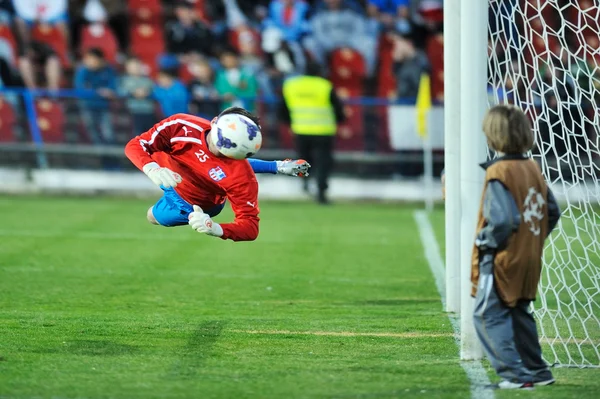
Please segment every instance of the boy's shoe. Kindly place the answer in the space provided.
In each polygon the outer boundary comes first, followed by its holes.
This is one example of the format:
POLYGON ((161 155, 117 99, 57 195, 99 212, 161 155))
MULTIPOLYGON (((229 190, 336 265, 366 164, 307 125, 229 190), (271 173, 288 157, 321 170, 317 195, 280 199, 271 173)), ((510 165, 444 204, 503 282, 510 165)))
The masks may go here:
POLYGON ((514 389, 533 390, 534 386, 533 382, 513 382, 506 380, 504 380, 500 382, 499 383, 490 385, 489 388, 494 389, 514 389))
POLYGON ((534 382, 534 386, 546 386, 554 384, 557 381, 552 377, 550 378, 545 380, 537 381, 534 382))

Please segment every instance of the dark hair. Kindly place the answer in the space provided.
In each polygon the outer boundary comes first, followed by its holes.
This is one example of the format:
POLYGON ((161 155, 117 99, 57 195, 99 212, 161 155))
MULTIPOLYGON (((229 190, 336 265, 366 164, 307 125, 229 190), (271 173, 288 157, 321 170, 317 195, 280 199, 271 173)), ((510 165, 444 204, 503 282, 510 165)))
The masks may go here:
POLYGON ((321 67, 316 61, 310 60, 306 62, 306 69, 305 71, 306 75, 315 76, 321 76, 323 71, 321 67))
POLYGON ((181 0, 175 2, 174 7, 181 7, 191 9, 195 8, 194 7, 193 1, 181 0))
POLYGON ((233 56, 237 58, 239 58, 239 56, 237 52, 232 48, 228 46, 220 49, 220 50, 218 53, 218 57, 220 58, 224 56, 233 56))
POLYGON ((125 62, 129 62, 133 61, 140 62, 141 64, 141 59, 134 55, 127 55, 125 62))
POLYGON ((94 47, 86 50, 85 54, 87 55, 91 55, 101 59, 104 59, 105 57, 104 51, 102 49, 95 47, 94 47))
POLYGON ((221 112, 218 116, 218 118, 219 118, 225 115, 232 114, 236 114, 244 116, 248 118, 253 122, 260 128, 260 118, 256 115, 243 108, 235 106, 232 106, 227 108, 221 112))
POLYGON ((172 68, 162 68, 159 70, 159 74, 163 74, 168 76, 174 79, 176 79, 178 76, 177 70, 175 70, 172 68))

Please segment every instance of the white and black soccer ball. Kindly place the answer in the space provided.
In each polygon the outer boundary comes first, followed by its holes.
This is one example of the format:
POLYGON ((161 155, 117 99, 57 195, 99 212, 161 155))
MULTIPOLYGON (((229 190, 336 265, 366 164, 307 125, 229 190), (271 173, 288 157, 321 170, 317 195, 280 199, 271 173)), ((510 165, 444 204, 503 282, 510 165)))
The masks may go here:
POLYGON ((262 143, 262 135, 259 126, 246 116, 235 114, 227 114, 218 118, 211 129, 210 139, 216 148, 226 157, 239 160, 245 159, 251 157, 260 150, 262 143))

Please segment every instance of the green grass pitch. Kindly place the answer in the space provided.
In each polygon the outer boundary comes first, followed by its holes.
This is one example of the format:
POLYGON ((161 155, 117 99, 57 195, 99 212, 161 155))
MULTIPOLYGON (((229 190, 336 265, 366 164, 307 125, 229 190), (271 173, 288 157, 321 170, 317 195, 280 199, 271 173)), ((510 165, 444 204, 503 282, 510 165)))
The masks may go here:
MULTIPOLYGON (((468 379, 460 366, 453 333, 428 268, 410 206, 371 204, 339 204, 328 208, 306 203, 262 203, 261 236, 253 243, 231 243, 199 235, 187 227, 169 229, 148 225, 144 215, 152 200, 19 197, 0 197, 0 398, 470 398, 468 379)), ((556 369, 557 385, 530 392, 497 392, 496 398, 600 398, 600 370, 556 369)), ((443 234, 443 210, 437 210, 430 218, 441 241, 443 234)), ((217 220, 230 220, 229 211, 217 220)))

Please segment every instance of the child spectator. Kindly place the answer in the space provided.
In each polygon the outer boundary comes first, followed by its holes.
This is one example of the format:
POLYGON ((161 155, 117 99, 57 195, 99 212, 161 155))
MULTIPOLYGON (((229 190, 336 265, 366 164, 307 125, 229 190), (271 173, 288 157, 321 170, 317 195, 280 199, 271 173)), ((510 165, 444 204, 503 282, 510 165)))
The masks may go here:
POLYGON ((143 69, 141 61, 133 57, 126 60, 125 69, 126 74, 121 78, 119 88, 119 94, 123 96, 127 97, 126 104, 130 114, 132 115, 134 131, 136 135, 149 129, 156 122, 155 113, 155 106, 152 97, 152 92, 154 83, 151 79, 143 74, 143 69))
POLYGON ((245 108, 252 113, 255 107, 254 100, 258 93, 258 87, 256 79, 252 73, 240 67, 239 57, 231 51, 224 51, 220 58, 223 69, 219 71, 216 78, 215 87, 224 100, 223 107, 238 106, 245 108))
POLYGON ((416 48, 410 36, 397 34, 393 36, 394 38, 394 46, 392 56, 394 62, 393 66, 397 84, 397 92, 396 94, 398 98, 416 98, 418 93, 421 75, 430 69, 429 62, 426 54, 421 50, 416 48))
POLYGON ((106 62, 103 51, 97 48, 93 48, 86 51, 83 57, 82 65, 77 68, 74 79, 74 88, 81 90, 93 90, 95 95, 90 95, 90 98, 83 99, 80 101, 83 119, 87 131, 91 139, 94 144, 107 143, 113 143, 114 137, 110 119, 109 102, 115 95, 117 77, 113 68, 106 62))
POLYGON ((269 73, 267 71, 264 60, 260 51, 260 37, 248 30, 245 30, 240 33, 238 40, 239 46, 239 64, 241 69, 253 75, 257 82, 259 91, 266 96, 273 96, 275 95, 269 73))
POLYGON ((188 107, 189 95, 185 86, 182 82, 178 80, 176 72, 170 69, 161 69, 157 77, 157 81, 153 91, 153 96, 159 104, 164 117, 168 117, 177 113, 188 113, 188 107))
POLYGON ((190 111, 195 115, 211 118, 219 113, 221 109, 219 94, 214 86, 214 80, 213 71, 209 63, 204 60, 197 60, 189 67, 190 71, 193 76, 193 80, 189 83, 188 88, 191 96, 190 111))
POLYGON ((499 157, 483 165, 486 174, 475 243, 473 251, 471 276, 472 286, 471 293, 475 296, 474 325, 484 349, 492 365, 502 380, 496 387, 502 389, 531 389, 535 385, 548 385, 554 383, 554 378, 543 358, 534 317, 530 309, 531 302, 535 300, 541 273, 544 242, 559 220, 560 210, 553 194, 546 184, 538 165, 525 154, 533 148, 534 137, 526 116, 519 108, 509 105, 497 105, 489 110, 483 122, 483 128, 489 147, 495 151, 499 157))
POLYGON ((176 20, 167 25, 166 32, 167 49, 169 53, 177 57, 178 61, 181 63, 189 62, 191 58, 199 55, 204 56, 209 56, 213 54, 213 47, 215 43, 215 39, 207 26, 202 22, 197 20, 193 4, 186 1, 178 1, 174 9, 176 20))

